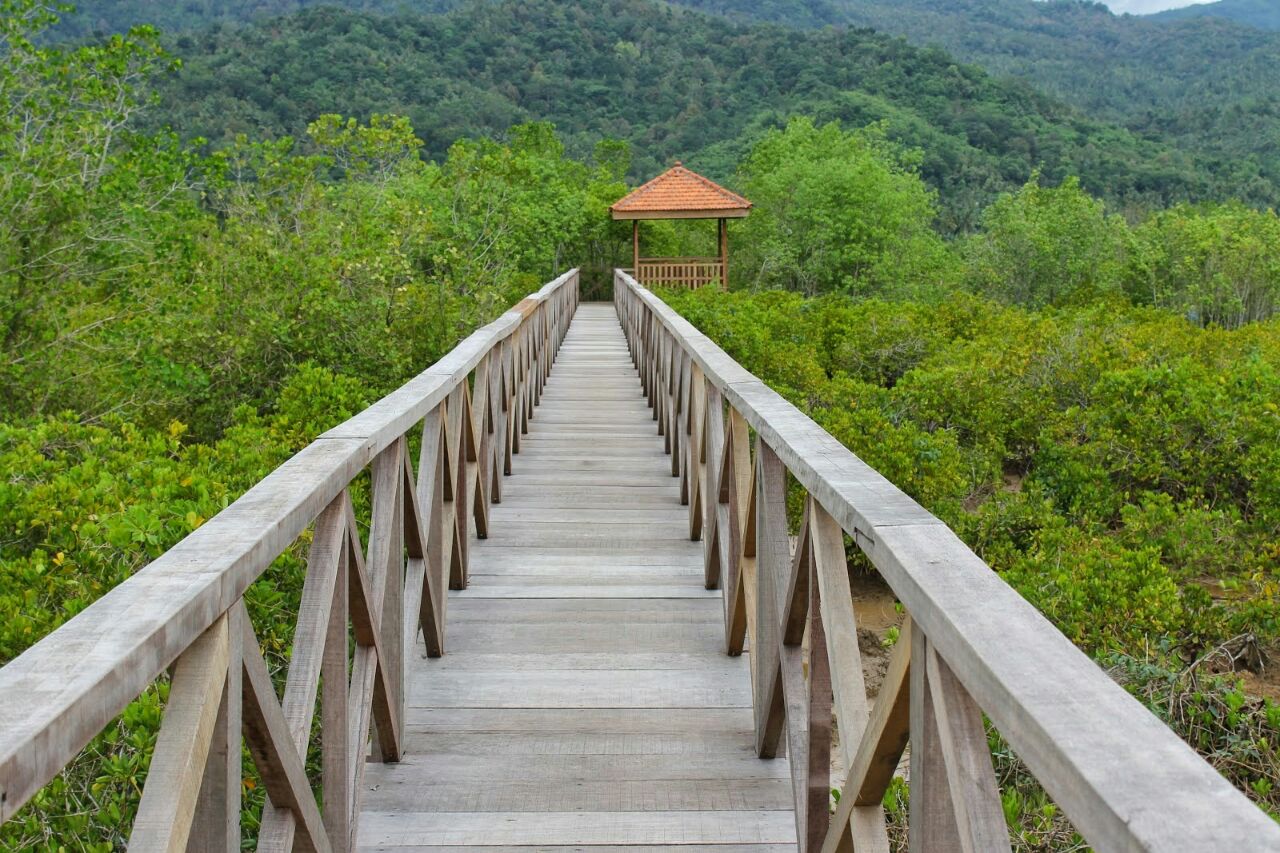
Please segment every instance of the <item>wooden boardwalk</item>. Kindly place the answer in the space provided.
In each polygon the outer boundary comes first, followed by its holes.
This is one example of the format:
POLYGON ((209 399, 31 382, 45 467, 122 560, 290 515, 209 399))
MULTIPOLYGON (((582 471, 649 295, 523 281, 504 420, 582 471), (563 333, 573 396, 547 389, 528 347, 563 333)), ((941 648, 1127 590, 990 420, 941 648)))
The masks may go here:
POLYGON ((240 853, 248 827, 265 851, 709 850, 890 853, 884 798, 909 744, 908 846, 915 853, 961 850, 1006 853, 1012 849, 986 729, 992 725, 1093 849, 1179 853, 1280 850, 1280 828, 1005 583, 948 528, 623 271, 614 272, 614 306, 580 305, 578 271, 572 269, 528 296, 400 388, 318 438, 193 533, 0 669, 0 821, 9 821, 137 697, 170 671, 168 698, 128 842, 130 853, 194 850, 240 853), (243 595, 283 553, 305 540, 307 566, 282 694, 276 687, 243 595), (873 702, 866 691, 848 562, 851 544, 875 567, 906 613, 873 702), (258 827, 241 826, 245 745, 270 802, 258 827), (350 485, 368 474, 371 499, 358 517, 350 485), (788 497, 804 496, 803 516, 788 518, 788 497))
POLYGON ((679 492, 612 305, 587 304, 578 309, 499 503, 492 508, 490 539, 472 543, 469 589, 448 594, 446 655, 429 661, 420 638, 407 682, 405 754, 400 763, 367 765, 357 839, 360 850, 448 849, 653 850, 681 844, 693 849, 778 851, 796 849, 791 780, 786 758, 762 760, 755 753, 748 658, 725 656, 721 592, 704 589, 702 546, 687 537, 688 509, 680 505, 679 492))

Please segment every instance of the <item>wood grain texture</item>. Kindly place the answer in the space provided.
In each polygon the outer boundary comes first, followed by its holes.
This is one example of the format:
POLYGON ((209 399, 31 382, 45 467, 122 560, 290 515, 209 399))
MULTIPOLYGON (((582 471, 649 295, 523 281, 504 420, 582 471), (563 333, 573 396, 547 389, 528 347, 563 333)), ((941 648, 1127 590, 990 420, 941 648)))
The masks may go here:
POLYGON ((487 353, 521 331, 528 317, 543 320, 552 314, 559 329, 577 304, 577 271, 571 269, 468 338, 434 365, 353 418, 327 432, 167 552, 0 669, 0 821, 7 820, 223 614, 234 607, 247 589, 374 457, 400 438, 464 381, 487 353))
POLYGON ((581 305, 548 377, 498 503, 490 508, 488 538, 471 540, 467 589, 448 592, 448 655, 430 660, 420 637, 407 653, 405 735, 399 764, 366 764, 361 785, 363 804, 356 831, 359 850, 455 849, 643 847, 760 845, 769 850, 795 850, 791 773, 785 759, 763 761, 755 756, 748 660, 724 656, 723 616, 717 591, 707 589, 700 543, 689 539, 678 479, 664 448, 686 455, 696 443, 688 433, 688 384, 693 373, 675 356, 644 379, 654 398, 667 401, 656 423, 611 306, 581 305))
POLYGON ((296 826, 295 844, 299 850, 327 853, 331 850, 319 809, 309 785, 303 760, 293 742, 286 718, 277 701, 268 670, 243 604, 237 605, 242 627, 244 722, 246 739, 265 788, 274 808, 287 809, 293 816, 296 826))
POLYGON ((679 342, 701 369, 707 381, 778 455, 792 474, 868 556, 968 692, 1093 847, 1100 850, 1216 851, 1222 849, 1280 850, 1280 827, 1111 679, 969 549, 954 532, 735 361, 706 336, 620 270, 614 278, 615 303, 641 366, 653 355, 644 348, 655 327, 679 342))
POLYGON ((177 853, 186 849, 196 810, 196 798, 200 792, 225 686, 229 656, 227 621, 225 616, 214 623, 177 661, 168 700, 129 844, 131 850, 177 853))
POLYGON ((228 651, 226 679, 205 767, 205 773, 187 846, 188 853, 240 853, 241 843, 242 733, 241 706, 242 687, 241 630, 238 609, 226 613, 228 651))

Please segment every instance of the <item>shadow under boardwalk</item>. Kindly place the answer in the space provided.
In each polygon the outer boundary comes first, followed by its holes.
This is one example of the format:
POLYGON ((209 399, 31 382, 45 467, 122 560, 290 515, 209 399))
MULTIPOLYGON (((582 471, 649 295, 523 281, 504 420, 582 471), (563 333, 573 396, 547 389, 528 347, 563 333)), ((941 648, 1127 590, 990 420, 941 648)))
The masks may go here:
POLYGON ((748 660, 724 655, 721 593, 703 589, 701 544, 688 539, 687 514, 611 304, 583 304, 573 321, 499 503, 492 508, 490 539, 472 543, 470 588, 448 594, 446 656, 428 661, 420 641, 407 684, 406 750, 402 763, 368 765, 357 839, 361 851, 418 849, 654 850, 681 844, 687 849, 780 851, 796 849, 791 783, 786 759, 762 760, 755 757, 748 660))

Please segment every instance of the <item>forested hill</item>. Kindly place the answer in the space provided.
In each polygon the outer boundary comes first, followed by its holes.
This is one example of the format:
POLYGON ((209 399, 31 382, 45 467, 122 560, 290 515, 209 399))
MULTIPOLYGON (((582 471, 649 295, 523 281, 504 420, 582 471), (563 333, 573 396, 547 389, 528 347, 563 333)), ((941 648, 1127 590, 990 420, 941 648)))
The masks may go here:
MULTIPOLYGON (((1237 164, 1242 173, 1260 170, 1271 183, 1280 182, 1280 34, 1210 16, 1175 21, 1113 14, 1101 3, 1063 0, 869 0, 677 0, 685 5, 746 20, 770 20, 795 26, 854 25, 904 36, 914 44, 941 46, 961 60, 979 64, 992 73, 1016 77, 1099 118, 1119 123, 1135 132, 1237 164)), ((1255 0, 1271 20, 1280 15, 1280 0, 1255 0)), ((1231 0, 1238 11, 1249 7, 1231 0)))
POLYGON ((922 173, 942 192, 950 227, 967 228, 974 211, 997 191, 1019 185, 1038 167, 1051 182, 1078 173, 1088 188, 1115 201, 1145 204, 1236 194, 1261 202, 1278 197, 1272 185, 1215 168, 1169 147, 1088 118, 1020 84, 994 79, 977 68, 961 66, 941 50, 913 48, 904 41, 863 30, 801 31, 773 26, 737 24, 644 0, 531 1, 469 4, 446 15, 374 15, 322 8, 243 27, 218 27, 175 38, 173 47, 185 67, 163 87, 159 119, 188 134, 223 144, 239 133, 302 133, 308 120, 327 112, 361 115, 390 112, 408 115, 435 157, 459 137, 501 133, 512 124, 536 118, 554 121, 572 151, 585 155, 601 136, 628 140, 636 153, 632 177, 647 175, 678 156, 715 176, 726 176, 755 137, 791 115, 806 114, 859 126, 883 119, 891 137, 923 151, 922 173))
POLYGON ((1273 0, 1219 0, 1219 2, 1198 3, 1190 6, 1169 10, 1150 16, 1152 19, 1169 21, 1205 17, 1218 17, 1232 20, 1245 25, 1272 30, 1280 30, 1280 4, 1273 0))

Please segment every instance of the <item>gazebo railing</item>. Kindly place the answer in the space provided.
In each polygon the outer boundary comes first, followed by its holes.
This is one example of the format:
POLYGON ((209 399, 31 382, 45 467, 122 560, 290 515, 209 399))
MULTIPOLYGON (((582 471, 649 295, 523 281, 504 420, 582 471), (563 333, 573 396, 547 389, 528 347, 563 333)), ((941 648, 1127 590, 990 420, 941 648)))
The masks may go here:
POLYGON ((694 289, 712 284, 722 285, 725 280, 725 268, 721 259, 704 257, 679 257, 675 258, 640 258, 634 277, 645 286, 654 287, 682 287, 694 289))

